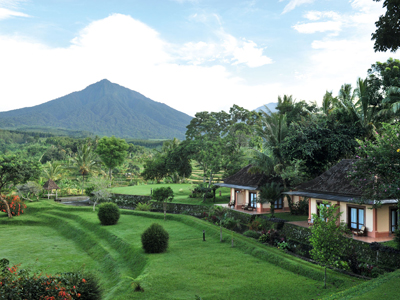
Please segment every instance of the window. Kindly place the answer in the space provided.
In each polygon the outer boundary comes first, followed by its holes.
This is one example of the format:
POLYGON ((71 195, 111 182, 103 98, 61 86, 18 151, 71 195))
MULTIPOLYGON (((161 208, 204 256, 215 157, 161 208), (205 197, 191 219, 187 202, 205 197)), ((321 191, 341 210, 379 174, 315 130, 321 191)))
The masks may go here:
POLYGON ((252 192, 250 192, 249 195, 249 206, 254 207, 252 208, 257 208, 257 194, 252 192))
POLYGON ((354 229, 359 230, 364 226, 365 226, 365 220, 364 216, 365 214, 365 210, 364 208, 354 207, 349 207, 349 215, 348 220, 350 229, 354 229))
POLYGON ((390 210, 390 229, 392 233, 398 228, 398 210, 394 208, 393 208, 391 209, 390 210))
POLYGON ((275 201, 274 205, 275 209, 282 209, 283 207, 283 200, 281 197, 279 200, 275 201))

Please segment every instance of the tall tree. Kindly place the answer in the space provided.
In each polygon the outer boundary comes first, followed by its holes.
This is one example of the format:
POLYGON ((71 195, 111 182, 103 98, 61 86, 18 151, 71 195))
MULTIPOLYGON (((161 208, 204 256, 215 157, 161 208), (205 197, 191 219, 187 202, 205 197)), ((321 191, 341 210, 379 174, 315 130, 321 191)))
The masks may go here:
POLYGON ((110 137, 104 137, 100 139, 97 145, 96 152, 100 157, 102 161, 106 166, 109 170, 109 178, 111 181, 112 175, 112 169, 119 166, 123 163, 127 156, 127 151, 129 146, 124 139, 119 139, 114 136, 110 137))
POLYGON ((398 207, 400 209, 400 145, 400 122, 395 125, 384 123, 381 128, 380 133, 376 135, 376 141, 369 140, 360 142, 358 149, 359 158, 355 164, 353 170, 349 175, 350 180, 356 185, 362 187, 363 195, 363 200, 369 201, 374 199, 378 205, 384 200, 391 199, 395 199, 398 207))
POLYGON ((21 159, 14 155, 0 155, 0 200, 5 204, 9 218, 13 217, 12 216, 9 207, 8 203, 4 197, 3 199, 3 193, 12 190, 16 185, 20 183, 24 183, 29 180, 33 180, 39 177, 41 167, 39 161, 34 161, 23 159, 21 159))
MULTIPOLYGON (((375 52, 380 51, 385 52, 388 50, 395 52, 400 46, 400 4, 399 0, 384 0, 383 4, 383 8, 387 8, 385 15, 381 15, 378 20, 375 24, 377 28, 371 39, 376 41, 374 43, 374 48, 375 52)), ((379 2, 382 0, 373 0, 379 2)))
POLYGON ((203 169, 203 183, 208 177, 209 187, 213 178, 221 169, 228 173, 234 169, 235 171, 242 166, 233 162, 242 162, 241 158, 242 154, 242 147, 248 143, 252 134, 252 128, 258 117, 258 114, 244 109, 238 106, 234 105, 227 114, 225 111, 217 112, 198 112, 187 127, 186 140, 189 144, 191 154, 191 158, 197 161, 203 169))

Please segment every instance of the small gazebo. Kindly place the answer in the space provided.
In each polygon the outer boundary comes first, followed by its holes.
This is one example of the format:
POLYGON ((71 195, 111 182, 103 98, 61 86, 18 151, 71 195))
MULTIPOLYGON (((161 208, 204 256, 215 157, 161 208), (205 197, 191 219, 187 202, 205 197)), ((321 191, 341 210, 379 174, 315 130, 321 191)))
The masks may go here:
POLYGON ((57 200, 57 190, 59 189, 60 189, 55 182, 50 179, 43 185, 43 189, 47 190, 48 192, 48 200, 50 196, 55 195, 50 193, 52 192, 50 191, 55 190, 56 190, 56 192, 55 196, 56 196, 55 200, 57 200))

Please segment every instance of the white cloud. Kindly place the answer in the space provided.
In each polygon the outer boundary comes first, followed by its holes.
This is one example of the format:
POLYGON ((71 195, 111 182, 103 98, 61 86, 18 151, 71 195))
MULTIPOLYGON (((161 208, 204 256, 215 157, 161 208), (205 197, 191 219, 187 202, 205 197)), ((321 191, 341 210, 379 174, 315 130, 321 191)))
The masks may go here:
POLYGON ((186 61, 191 64, 198 65, 208 62, 221 62, 234 65, 244 64, 252 68, 261 66, 272 63, 272 59, 264 55, 263 54, 264 49, 259 47, 256 43, 250 40, 242 39, 238 39, 222 30, 215 31, 215 35, 219 41, 205 42, 202 41, 197 43, 191 42, 186 43, 176 51, 180 59, 186 61))
POLYGON ((10 10, 11 9, 1 8, 0 6, 0 20, 1 20, 13 17, 30 17, 27 14, 16 11, 10 10))
MULTIPOLYGON (((298 6, 305 4, 313 3, 316 0, 290 0, 290 1, 285 7, 282 13, 283 14, 284 14, 294 9, 298 6)), ((284 1, 285 0, 280 0, 280 2, 284 1)))
MULTIPOLYGON (((0 63, 1 67, 0 80, 3 84, 0 90, 1 110, 9 110, 39 104, 84 88, 88 85, 105 78, 121 85, 137 91, 154 100, 165 103, 174 108, 193 115, 198 111, 227 109, 235 103, 250 109, 266 103, 265 95, 272 93, 274 100, 282 87, 278 84, 268 84, 257 86, 251 86, 243 79, 232 75, 226 68, 219 64, 210 67, 197 65, 179 65, 176 61, 175 53, 169 53, 172 46, 163 40, 156 31, 144 24, 126 15, 115 14, 104 19, 92 22, 75 37, 68 48, 52 48, 37 42, 32 41, 20 36, 0 36, 0 63)), ((263 56, 252 41, 240 41, 233 38, 223 47, 227 53, 220 54, 232 63, 244 63, 250 65, 262 64, 263 56), (254 61, 248 56, 254 55, 254 61)), ((198 44, 199 52, 206 45, 198 44)))
POLYGON ((311 21, 316 21, 321 19, 322 18, 328 18, 334 20, 340 20, 340 15, 335 12, 331 11, 308 11, 303 17, 311 21))
POLYGON ((300 33, 311 34, 311 33, 320 32, 333 31, 336 33, 340 31, 342 26, 342 22, 338 21, 328 21, 324 22, 317 22, 301 24, 297 24, 292 27, 300 33))
POLYGON ((373 43, 371 40, 371 34, 375 29, 374 23, 383 12, 380 3, 373 2, 362 0, 356 0, 351 2, 353 11, 345 14, 326 14, 326 12, 316 12, 308 13, 304 16, 309 20, 317 21, 323 19, 333 19, 323 22, 311 22, 293 26, 299 33, 311 33, 332 30, 336 30, 337 36, 327 35, 321 39, 315 40, 311 43, 311 50, 307 51, 307 61, 301 71, 297 71, 293 75, 298 81, 298 85, 292 87, 300 97, 304 97, 310 99, 311 95, 319 94, 320 96, 315 98, 319 103, 322 99, 322 95, 325 90, 332 90, 336 95, 342 83, 352 83, 354 87, 357 77, 366 77, 368 68, 377 61, 386 61, 391 55, 388 53, 375 53, 373 49, 373 43), (310 87, 310 82, 315 87, 311 90, 307 91, 300 86, 306 86, 310 87), (329 25, 329 22, 337 22, 342 24, 336 28, 334 24, 329 25))

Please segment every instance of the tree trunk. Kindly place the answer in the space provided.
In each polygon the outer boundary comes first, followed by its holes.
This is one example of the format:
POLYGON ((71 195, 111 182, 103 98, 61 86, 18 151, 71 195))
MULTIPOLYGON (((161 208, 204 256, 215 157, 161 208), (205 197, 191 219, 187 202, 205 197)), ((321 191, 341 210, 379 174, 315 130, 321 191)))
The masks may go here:
POLYGON ((324 287, 326 290, 326 277, 327 279, 326 271, 326 267, 325 265, 325 269, 324 280, 324 287))
POLYGON ((274 202, 271 202, 270 205, 271 217, 274 217, 274 202))
POLYGON ((113 169, 109 168, 109 177, 111 183, 112 175, 112 170, 113 169))
POLYGON ((222 242, 222 225, 220 220, 220 242, 222 242))
POLYGON ((83 180, 81 193, 83 196, 84 184, 84 173, 82 173, 83 180))
POLYGON ((9 206, 8 202, 2 197, 1 198, 2 202, 5 204, 6 210, 9 218, 12 218, 12 216, 9 206))
POLYGON ((163 202, 164 214, 164 222, 166 219, 166 215, 167 203, 165 202, 163 202))

